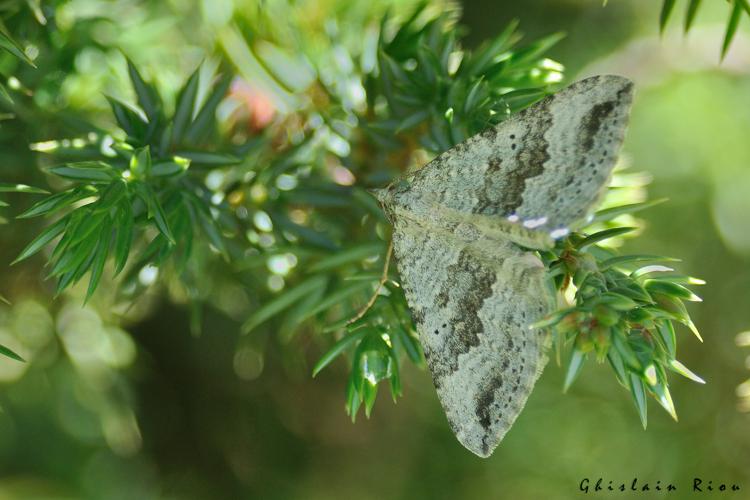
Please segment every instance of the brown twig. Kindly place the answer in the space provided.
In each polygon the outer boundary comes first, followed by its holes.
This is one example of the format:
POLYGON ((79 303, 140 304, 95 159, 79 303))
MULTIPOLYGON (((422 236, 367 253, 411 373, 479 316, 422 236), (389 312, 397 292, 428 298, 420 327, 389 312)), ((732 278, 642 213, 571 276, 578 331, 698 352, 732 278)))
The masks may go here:
POLYGON ((393 249, 392 239, 388 246, 385 258, 385 262, 382 275, 376 288, 373 294, 366 304, 354 317, 347 321, 347 326, 361 319, 374 304, 382 288, 388 279, 389 266, 393 249))

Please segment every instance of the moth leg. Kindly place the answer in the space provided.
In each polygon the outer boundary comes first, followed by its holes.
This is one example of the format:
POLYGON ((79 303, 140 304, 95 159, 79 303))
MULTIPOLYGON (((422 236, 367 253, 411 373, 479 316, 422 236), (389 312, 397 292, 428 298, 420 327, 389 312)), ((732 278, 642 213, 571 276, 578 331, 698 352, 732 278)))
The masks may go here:
POLYGON ((346 322, 347 326, 361 319, 374 304, 383 286, 384 286, 388 279, 389 268, 393 250, 393 242, 391 238, 387 250, 382 274, 374 292, 364 307, 353 317, 346 322))

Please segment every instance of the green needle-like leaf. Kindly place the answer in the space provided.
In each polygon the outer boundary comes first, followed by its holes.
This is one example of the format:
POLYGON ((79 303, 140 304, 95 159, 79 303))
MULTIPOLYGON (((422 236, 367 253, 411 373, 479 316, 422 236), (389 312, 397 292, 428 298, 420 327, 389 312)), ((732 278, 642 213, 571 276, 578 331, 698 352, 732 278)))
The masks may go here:
POLYGON ((46 190, 34 187, 23 184, 18 184, 0 183, 0 192, 14 192, 21 193, 44 194, 50 194, 46 190))
POLYGON ((176 242, 168 223, 166 215, 162 206, 156 195, 150 186, 141 182, 132 183, 137 192, 146 204, 148 208, 149 218, 153 219, 156 227, 167 239, 173 246, 176 242))
POLYGON ((91 274, 89 284, 84 302, 85 304, 90 299, 98 286, 109 251, 110 239, 110 228, 108 223, 101 232, 94 254, 91 270, 91 274))
POLYGON ((180 91, 177 99, 174 116, 172 122, 172 144, 180 144, 184 134, 192 120, 199 84, 200 66, 193 73, 180 91))
POLYGON ((200 151, 187 151, 181 150, 176 153, 176 157, 184 158, 190 161, 192 165, 205 166, 203 167, 220 166, 227 166, 240 163, 242 159, 235 155, 224 153, 216 153, 200 151))
POLYGON ((410 360, 417 365, 422 365, 424 361, 420 346, 418 340, 401 327, 395 327, 395 336, 401 344, 410 360))
POLYGON ((648 262, 679 262, 679 259, 668 257, 655 255, 641 254, 634 255, 628 255, 612 257, 603 261, 598 265, 600 269, 605 270, 613 267, 622 266, 629 264, 648 262))
POLYGON ((606 229, 588 236, 575 246, 580 250, 583 250, 590 246, 611 238, 619 236, 635 230, 637 228, 631 227, 615 227, 617 228, 606 229))
POLYGON ((194 224, 196 219, 212 245, 226 258, 228 258, 228 252, 217 223, 212 217, 210 212, 202 201, 192 193, 185 193, 183 198, 188 208, 191 219, 194 224))
POLYGON ((36 66, 32 60, 28 57, 21 46, 11 35, 5 27, 5 26, 0 20, 0 48, 6 50, 32 67, 36 68, 36 66))
POLYGON ((567 392, 580 373, 582 367, 586 358, 586 354, 577 349, 573 349, 570 361, 569 361, 564 383, 563 392, 567 392))
POLYGON ((625 334, 620 329, 613 329, 612 342, 613 346, 617 351, 623 362, 628 370, 639 372, 642 368, 641 363, 629 342, 628 341, 625 334))
POLYGON ((119 175, 115 169, 106 163, 98 161, 85 161, 87 162, 70 163, 65 165, 48 168, 48 172, 70 180, 80 181, 101 182, 109 182, 115 179, 119 175))
POLYGON ((685 19, 684 30, 686 34, 691 28, 693 24, 696 15, 701 4, 701 0, 690 0, 689 3, 685 19))
POLYGON ((64 208, 72 206, 75 202, 80 200, 95 193, 97 190, 89 186, 79 186, 66 191, 49 196, 34 205, 26 211, 16 217, 22 219, 35 217, 43 215, 49 216, 64 208))
POLYGON ((651 279, 645 281, 644 285, 645 289, 650 293, 654 292, 666 294, 667 295, 685 300, 697 302, 701 302, 703 300, 685 287, 679 284, 668 281, 651 279))
POLYGON ((28 245, 13 262, 12 264, 15 264, 30 257, 39 251, 56 237, 60 235, 64 231, 69 218, 65 217, 47 228, 28 245))
POLYGON ((350 376, 348 381, 347 388, 347 400, 346 407, 347 413, 352 417, 352 422, 356 422, 356 417, 359 408, 361 404, 361 398, 357 390, 355 380, 353 376, 350 376))
POLYGON ((146 179, 151 173, 151 165, 152 167, 150 147, 149 146, 145 146, 134 151, 131 157, 129 167, 131 172, 136 179, 146 179))
POLYGON ((342 287, 324 298, 315 307, 311 309, 303 316, 302 320, 312 317, 333 307, 341 303, 348 298, 350 299, 357 296, 361 292, 366 291, 371 291, 373 287, 372 281, 365 282, 356 282, 350 285, 342 287))
POLYGON ((368 243, 339 251, 334 254, 320 260, 307 268, 308 272, 321 272, 340 267, 352 263, 359 262, 365 259, 382 254, 385 248, 383 244, 379 243, 368 243))
POLYGON ((558 323, 569 314, 574 313, 578 309, 575 307, 570 307, 568 308, 560 309, 551 313, 547 317, 543 318, 536 322, 529 325, 528 329, 540 329, 549 327, 554 325, 558 323))
POLYGON ((621 215, 630 214, 647 209, 665 202, 667 198, 663 198, 644 202, 617 206, 597 211, 592 220, 592 223, 607 221, 611 220, 621 215))
POLYGON ((619 382, 625 386, 628 386, 628 375, 625 366, 621 357, 617 351, 613 349, 610 349, 607 354, 607 358, 614 371, 619 382))
POLYGON ((636 278, 642 278, 650 275, 656 273, 672 272, 674 269, 666 266, 658 265, 648 265, 650 266, 645 266, 634 271, 630 274, 631 277, 636 278))
POLYGON ((12 98, 5 85, 0 82, 0 99, 4 100, 4 101, 9 104, 13 106, 14 102, 12 98))
POLYGON ((362 388, 362 398, 365 405, 365 414, 368 419, 371 415, 372 409, 374 405, 377 395, 378 385, 366 381, 362 388))
POLYGON ((551 34, 515 51, 515 52, 511 57, 511 61, 517 64, 531 61, 537 59, 541 56, 546 53, 561 41, 566 35, 560 32, 551 34))
POLYGON ((161 162, 152 165, 150 175, 154 177, 170 177, 184 173, 189 168, 190 162, 189 160, 180 158, 174 158, 173 161, 161 162))
POLYGON ((640 419, 644 429, 647 427, 647 408, 646 393, 644 384, 640 377, 633 373, 629 373, 629 381, 631 393, 635 404, 639 414, 640 419))
POLYGON ((657 322, 656 327, 656 332, 664 345, 670 358, 674 358, 676 354, 676 336, 674 328, 671 321, 667 320, 657 322))
POLYGON ((324 276, 314 276, 302 282, 295 287, 285 291, 275 299, 268 302, 255 311, 246 321, 242 327, 242 333, 246 334, 250 332, 262 323, 284 310, 303 298, 312 291, 326 286, 328 279, 324 276))
POLYGON ((128 191, 128 184, 124 179, 120 178, 115 180, 104 190, 95 206, 95 210, 102 212, 110 210, 114 206, 119 203, 122 198, 125 197, 128 191))
POLYGON ((604 304, 617 311, 628 311, 637 307, 638 307, 638 303, 628 296, 614 292, 605 292, 592 300, 590 304, 592 305, 599 304, 604 304))
POLYGON ((157 92, 150 84, 146 83, 137 69, 130 59, 127 58, 128 72, 131 82, 136 93, 138 102, 148 118, 150 122, 157 121, 161 110, 161 104, 157 92))
POLYGON ((96 213, 87 209, 83 209, 82 212, 83 216, 72 232, 73 234, 70 243, 71 246, 75 245, 85 240, 87 240, 92 233, 100 228, 102 223, 108 214, 100 212, 96 213))
POLYGON ((660 372, 659 381, 653 388, 653 390, 657 397, 656 398, 659 403, 670 415, 675 421, 678 421, 676 410, 669 390, 663 372, 660 372))
POLYGON ((728 51, 732 41, 735 37, 743 9, 743 0, 734 0, 722 46, 721 55, 721 60, 724 59, 728 51))
POLYGON ((115 275, 118 275, 124 268, 128 259, 133 237, 133 230, 134 220, 129 202, 120 204, 117 218, 116 233, 114 247, 115 275))
POLYGON ((314 377, 324 369, 348 348, 363 339, 371 330, 367 328, 361 328, 351 333, 348 333, 333 345, 318 361, 314 367, 312 373, 312 377, 314 377))
POLYGON ((215 121, 215 113, 218 106, 225 96, 232 80, 231 76, 225 76, 214 88, 193 121, 186 130, 183 142, 191 145, 199 143, 211 129, 212 126, 215 121))
POLYGON ((679 322, 689 327, 695 336, 702 342, 704 342, 699 332, 690 317, 685 306, 680 299, 668 294, 656 291, 651 294, 658 304, 660 308, 679 322))
POLYGON ((672 359, 669 364, 669 368, 683 376, 691 380, 701 384, 705 384, 707 382, 690 370, 680 362, 674 359, 672 359))
POLYGON ((0 345, 0 355, 3 355, 10 358, 21 362, 25 362, 25 360, 19 355, 9 348, 1 344, 0 345))
POLYGON ((144 118, 136 111, 128 105, 110 96, 105 96, 109 103, 113 114, 118 125, 128 136, 133 138, 140 137, 144 134, 148 125, 144 118))
POLYGON ((664 33, 663 32, 668 22, 672 12, 676 3, 676 0, 664 0, 663 3, 660 15, 659 25, 660 27, 660 32, 664 33))
POLYGON ((75 243, 71 242, 65 252, 55 264, 49 273, 49 277, 59 277, 71 272, 73 273, 72 278, 76 278, 76 275, 81 276, 87 271, 94 254, 98 238, 94 237, 89 237, 75 243))

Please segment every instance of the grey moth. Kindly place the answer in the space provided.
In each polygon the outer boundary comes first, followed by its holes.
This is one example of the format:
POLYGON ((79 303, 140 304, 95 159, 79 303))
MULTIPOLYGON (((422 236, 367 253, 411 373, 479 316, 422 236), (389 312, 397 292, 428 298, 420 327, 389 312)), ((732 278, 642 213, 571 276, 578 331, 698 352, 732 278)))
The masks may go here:
POLYGON ((452 431, 464 446, 481 457, 489 456, 518 417, 547 361, 545 333, 528 327, 555 309, 556 298, 545 276, 545 269, 534 249, 548 248, 587 218, 604 193, 624 137, 633 91, 632 81, 618 76, 597 76, 581 80, 439 155, 432 162, 375 192, 393 226, 393 250, 402 284, 436 389, 452 431))

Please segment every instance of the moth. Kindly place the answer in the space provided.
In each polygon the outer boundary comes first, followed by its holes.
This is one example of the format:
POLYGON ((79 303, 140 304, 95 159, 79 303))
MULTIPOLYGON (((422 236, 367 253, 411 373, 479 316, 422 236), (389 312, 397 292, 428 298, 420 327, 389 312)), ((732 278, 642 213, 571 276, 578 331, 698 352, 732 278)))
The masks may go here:
POLYGON ((605 75, 581 80, 439 155, 422 168, 408 174, 375 193, 393 226, 392 246, 401 282, 435 387, 451 428, 464 447, 481 457, 488 457, 507 433, 524 406, 547 361, 548 335, 529 326, 554 310, 557 298, 536 250, 547 248, 585 222, 605 191, 625 134, 633 92, 633 83, 624 77, 605 75))

